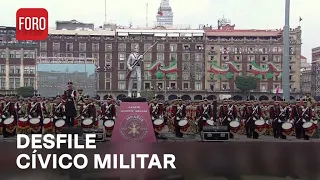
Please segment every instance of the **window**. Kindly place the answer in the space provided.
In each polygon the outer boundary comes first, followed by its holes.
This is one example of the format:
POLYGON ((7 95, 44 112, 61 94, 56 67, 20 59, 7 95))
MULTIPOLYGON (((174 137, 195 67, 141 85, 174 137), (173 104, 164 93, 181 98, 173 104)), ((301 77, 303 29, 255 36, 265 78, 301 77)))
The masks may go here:
POLYGON ((86 43, 84 42, 80 42, 79 45, 79 51, 82 52, 86 52, 86 43))
POLYGON ((249 49, 248 47, 248 52, 251 54, 255 53, 254 52, 254 48, 250 47, 249 49))
POLYGON ((98 61, 99 57, 99 53, 92 53, 92 58, 97 59, 98 61))
POLYGON ((5 51, 0 51, 0 58, 6 58, 7 56, 5 51))
POLYGON ((9 89, 14 89, 14 78, 9 78, 9 89))
POLYGON ((255 56, 249 56, 248 59, 249 62, 255 61, 255 56))
POLYGON ((118 72, 118 80, 125 80, 125 77, 126 73, 124 72, 118 72))
POLYGON ((119 53, 119 59, 120 61, 124 61, 126 57, 125 58, 126 54, 124 53, 119 53))
POLYGON ((183 61, 190 61, 190 53, 183 53, 182 57, 183 59, 183 61))
POLYGON ((188 62, 183 62, 182 65, 182 70, 185 71, 189 71, 190 69, 190 63, 188 62))
POLYGON ((223 61, 229 61, 229 56, 227 55, 223 55, 222 58, 223 61))
POLYGON ((160 61, 164 61, 164 54, 162 53, 157 53, 157 60, 160 61))
POLYGON ((9 58, 15 58, 15 51, 10 51, 9 58))
POLYGON ((239 47, 238 47, 234 48, 235 55, 236 54, 241 54, 241 51, 239 47))
POLYGON ((182 77, 183 80, 190 80, 190 73, 183 72, 182 77))
POLYGON ((29 71, 30 69, 30 74, 35 74, 35 67, 30 67, 30 68, 29 71))
POLYGON ((140 50, 139 45, 138 43, 131 43, 131 51, 134 51, 136 46, 138 46, 138 50, 139 48, 140 50))
POLYGON ((190 50, 190 44, 184 44, 183 46, 183 50, 188 51, 190 50))
POLYGON ((294 47, 289 47, 289 53, 290 55, 294 54, 294 47))
POLYGON ((105 60, 112 60, 112 54, 110 53, 106 53, 105 56, 105 60))
MULTIPOLYGON (((144 44, 144 51, 148 51, 146 50, 152 45, 150 44, 144 44)), ((151 52, 151 49, 150 50, 151 52)))
POLYGON ((122 82, 118 82, 118 89, 121 90, 125 90, 126 89, 125 84, 126 86, 125 82, 121 81, 122 82))
POLYGON ((112 51, 112 44, 105 44, 105 51, 110 52, 108 51, 112 51))
POLYGON ((105 90, 111 90, 111 82, 110 81, 106 81, 105 86, 105 90))
POLYGON ((176 89, 177 87, 175 82, 170 82, 170 88, 172 89, 176 89))
POLYGON ((222 86, 222 90, 229 90, 228 85, 227 83, 223 83, 222 86))
POLYGON ((30 68, 25 66, 24 69, 24 74, 29 74, 30 73, 29 69, 30 68))
POLYGON ((144 62, 144 70, 149 70, 150 66, 151 66, 151 62, 144 62))
POLYGON ((263 91, 263 92, 267 90, 267 85, 265 84, 261 84, 260 86, 260 90, 263 91))
POLYGON ((289 80, 292 81, 293 81, 294 77, 293 79, 293 75, 289 75, 289 80))
POLYGON ((145 82, 144 85, 144 89, 151 89, 151 85, 150 82, 145 82))
POLYGON ((15 78, 15 89, 20 88, 20 78, 15 78))
POLYGON ((15 57, 17 58, 21 58, 20 50, 17 50, 15 53, 15 57))
POLYGON ((73 57, 73 53, 66 53, 66 57, 73 57))
POLYGON ((53 45, 53 51, 60 51, 60 43, 58 42, 54 42, 53 45))
POLYGON ((268 56, 261 56, 261 61, 264 62, 268 61, 268 56))
POLYGON ((19 66, 15 66, 15 72, 16 74, 20 74, 21 70, 20 72, 20 66, 18 65, 19 66))
POLYGON ((118 50, 121 51, 126 51, 126 44, 124 43, 119 43, 118 46, 118 50))
POLYGON ((0 69, 0 73, 2 74, 6 74, 4 73, 6 72, 5 65, 1 65, 0 69))
POLYGON ((203 49, 203 45, 199 44, 197 45, 196 46, 196 50, 198 51, 202 51, 203 49))
POLYGON ((5 78, 1 78, 0 80, 1 82, 0 87, 1 89, 5 89, 6 83, 5 82, 5 78))
POLYGON ((157 47, 157 51, 159 52, 163 52, 164 50, 164 44, 158 44, 157 47))
POLYGON ((9 67, 9 74, 15 74, 15 66, 11 65, 9 67))
POLYGON ((202 88, 202 83, 201 82, 197 82, 196 84, 195 82, 195 89, 197 90, 201 90, 202 88))
POLYGON ((112 61, 108 60, 105 60, 105 66, 109 68, 113 67, 112 66, 112 61))
POLYGON ((79 53, 79 57, 82 58, 86 58, 86 53, 79 53))
POLYGON ((125 70, 125 63, 119 63, 119 70, 125 70))
POLYGON ((195 54, 195 61, 203 61, 203 54, 197 53, 199 54, 195 54))
POLYGON ((273 85, 274 89, 279 88, 280 88, 280 84, 276 83, 274 84, 273 85))
POLYGON ((149 72, 144 72, 144 80, 152 80, 152 77, 149 72))
POLYGON ((40 51, 47 51, 47 42, 40 42, 40 51))
POLYGON ((164 87, 162 82, 158 82, 157 85, 157 89, 159 89, 160 90, 164 88, 162 87, 164 87))
POLYGON ((184 90, 189 89, 189 83, 188 82, 184 82, 183 85, 183 89, 186 89, 184 90))
POLYGON ((281 59, 280 58, 282 57, 278 56, 274 56, 274 62, 281 62, 281 59))
POLYGON ((73 52, 73 43, 69 42, 67 42, 66 45, 66 51, 69 52, 73 52))
POLYGON ((24 87, 28 87, 29 85, 29 78, 24 78, 24 87))
POLYGON ((112 78, 111 73, 107 72, 105 74, 105 78, 106 80, 110 80, 112 78))
POLYGON ((97 43, 93 43, 92 46, 92 51, 95 52, 99 52, 99 44, 97 43))
POLYGON ((152 59, 152 54, 150 53, 146 53, 143 58, 145 62, 146 61, 151 61, 152 59))
POLYGON ((252 69, 252 65, 250 64, 247 65, 247 70, 251 70, 252 69))
POLYGON ((177 50, 177 44, 170 44, 170 52, 176 52, 177 50))
POLYGON ((177 60, 177 54, 175 53, 170 53, 170 60, 173 61, 177 60))
POLYGON ((289 68, 290 71, 292 71, 292 65, 290 65, 289 68))
POLYGON ((199 81, 202 79, 203 75, 202 73, 195 73, 195 79, 199 81))
POLYGON ((45 52, 41 52, 40 55, 40 57, 47 57, 47 53, 45 52))
POLYGON ((239 62, 242 61, 242 57, 240 56, 235 56, 235 61, 239 62))

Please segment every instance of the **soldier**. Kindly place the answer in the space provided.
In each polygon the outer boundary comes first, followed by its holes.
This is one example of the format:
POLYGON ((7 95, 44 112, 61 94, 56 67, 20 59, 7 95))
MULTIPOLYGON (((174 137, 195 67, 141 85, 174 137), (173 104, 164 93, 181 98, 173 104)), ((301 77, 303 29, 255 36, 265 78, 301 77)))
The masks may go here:
POLYGON ((182 138, 183 137, 183 133, 181 131, 181 127, 179 125, 179 121, 184 119, 185 117, 186 119, 186 108, 184 104, 183 103, 182 99, 178 98, 175 102, 174 100, 175 109, 177 110, 173 110, 176 112, 172 114, 174 115, 173 116, 175 132, 176 137, 182 138))
POLYGON ((69 127, 73 127, 75 118, 77 113, 76 110, 76 104, 77 94, 75 90, 73 88, 73 84, 70 80, 67 85, 68 89, 64 91, 64 94, 62 98, 63 98, 63 102, 65 103, 66 115, 66 123, 67 123, 69 127))
POLYGON ((101 113, 103 120, 111 120, 115 121, 116 117, 116 107, 114 103, 113 102, 112 96, 110 94, 107 99, 106 103, 104 103, 101 107, 101 113))
POLYGON ((252 105, 253 102, 251 101, 247 101, 243 111, 244 112, 243 114, 243 118, 245 121, 245 128, 246 134, 248 138, 252 138, 253 136, 253 132, 255 131, 254 124, 253 116, 254 111, 254 107, 252 105))
POLYGON ((132 97, 133 80, 136 78, 137 82, 137 96, 138 98, 141 97, 141 67, 143 56, 139 54, 139 47, 138 45, 134 47, 134 52, 129 55, 127 62, 127 67, 128 69, 131 73, 129 78, 128 89, 128 97, 132 97), (138 63, 137 64, 137 65, 134 64, 138 63))

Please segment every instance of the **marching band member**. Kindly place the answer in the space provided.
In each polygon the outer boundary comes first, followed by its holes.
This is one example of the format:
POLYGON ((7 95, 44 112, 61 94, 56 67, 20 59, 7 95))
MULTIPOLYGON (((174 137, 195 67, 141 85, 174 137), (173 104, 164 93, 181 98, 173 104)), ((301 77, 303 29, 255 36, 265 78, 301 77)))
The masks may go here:
POLYGON ((204 99, 200 105, 198 106, 197 111, 197 115, 198 113, 197 118, 198 116, 197 121, 199 131, 200 133, 203 129, 203 125, 204 126, 206 121, 209 120, 213 120, 213 113, 212 108, 210 104, 206 98, 204 98, 204 99))
POLYGON ((155 96, 149 103, 150 113, 152 121, 153 121, 159 118, 158 108, 158 104, 157 99, 155 96))
POLYGON ((175 109, 175 114, 173 114, 174 125, 175 131, 174 129, 176 137, 182 138, 183 136, 183 132, 182 134, 181 129, 178 123, 179 123, 179 121, 186 117, 185 105, 184 105, 182 100, 179 98, 175 101, 174 102, 175 106, 176 110, 175 109))
POLYGON ((54 122, 60 118, 66 117, 65 116, 65 107, 62 101, 61 102, 61 97, 62 96, 58 95, 57 96, 53 103, 53 108, 52 113, 54 118, 54 122))
POLYGON ((76 108, 76 102, 77 94, 75 90, 73 88, 73 84, 70 80, 68 83, 68 89, 64 91, 63 100, 65 104, 66 112, 66 123, 70 126, 68 127, 73 127, 74 125, 74 121, 77 113, 76 108))
POLYGON ((16 132, 16 127, 18 115, 17 117, 17 109, 15 108, 15 104, 16 100, 14 97, 8 98, 10 97, 5 97, 5 105, 2 110, 3 112, 2 118, 3 126, 3 137, 11 137, 15 136, 16 132), (6 123, 6 121, 10 122, 11 123, 6 123), (10 121, 9 119, 10 117, 10 121))
POLYGON ((282 108, 279 103, 278 101, 275 101, 273 106, 271 110, 270 108, 270 115, 272 116, 271 120, 272 118, 272 125, 274 138, 280 138, 282 133, 281 128, 282 130, 281 124, 281 120, 282 108))
POLYGON ((104 121, 107 120, 111 120, 115 121, 116 117, 116 107, 112 100, 113 100, 111 95, 109 95, 107 99, 106 103, 103 104, 101 108, 101 112, 102 118, 104 121))
MULTIPOLYGON (((313 124, 313 114, 311 106, 311 101, 305 101, 305 108, 303 109, 302 118, 302 122, 304 123, 308 122, 312 122, 313 124)), ((302 128, 302 133, 304 140, 309 140, 310 136, 306 131, 306 129, 302 128)))
POLYGON ((252 101, 247 101, 243 111, 243 118, 245 121, 245 128, 246 134, 248 138, 252 138, 253 136, 253 132, 255 128, 254 127, 254 122, 252 118, 253 118, 253 113, 254 109, 252 105, 252 101))
POLYGON ((303 138, 303 126, 302 128, 303 123, 302 121, 303 107, 300 106, 299 102, 295 102, 297 103, 293 106, 292 107, 290 115, 291 123, 294 124, 295 131, 295 135, 296 139, 300 139, 303 138))

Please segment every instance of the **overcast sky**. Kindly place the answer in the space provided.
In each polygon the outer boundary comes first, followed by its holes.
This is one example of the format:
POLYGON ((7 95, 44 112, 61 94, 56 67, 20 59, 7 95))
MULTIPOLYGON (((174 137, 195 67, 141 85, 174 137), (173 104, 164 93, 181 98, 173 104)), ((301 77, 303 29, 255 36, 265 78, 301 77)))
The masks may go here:
MULTIPOLYGON (((236 28, 255 29, 278 29, 283 27, 284 23, 284 12, 285 0, 186 0, 169 0, 174 13, 174 24, 185 25, 189 24, 196 28, 200 24, 209 24, 216 26, 218 19, 224 16, 232 21, 236 28)), ((102 25, 105 18, 104 14, 105 10, 104 6, 105 0, 28 0, 6 0, 1 3, 2 7, 0 13, 1 20, 1 25, 8 25, 15 26, 15 14, 18 9, 24 7, 41 7, 46 8, 49 12, 49 16, 50 26, 54 27, 55 20, 68 20, 75 19, 82 22, 93 22, 97 26, 102 25)), ((303 19, 301 23, 302 29, 303 47, 302 54, 311 62, 311 49, 320 45, 320 9, 320 0, 291 0, 291 11, 290 26, 293 28, 299 26, 299 15, 303 19)), ((116 23, 120 25, 128 26, 130 21, 135 26, 146 26, 146 3, 148 3, 148 24, 153 25, 155 21, 158 8, 161 0, 107 0, 107 21, 116 23)))

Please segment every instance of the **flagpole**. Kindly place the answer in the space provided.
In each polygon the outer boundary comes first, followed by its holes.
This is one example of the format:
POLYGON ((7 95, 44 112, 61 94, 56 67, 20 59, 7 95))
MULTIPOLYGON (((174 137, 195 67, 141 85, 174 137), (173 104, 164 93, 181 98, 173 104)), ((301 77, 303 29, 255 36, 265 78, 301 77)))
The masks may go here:
POLYGON ((284 45, 283 58, 282 64, 283 70, 282 82, 283 92, 283 97, 286 101, 290 100, 290 91, 289 68, 290 58, 289 51, 290 43, 289 39, 290 29, 289 23, 290 13, 290 0, 286 0, 285 3, 285 24, 283 32, 283 41, 284 45))

